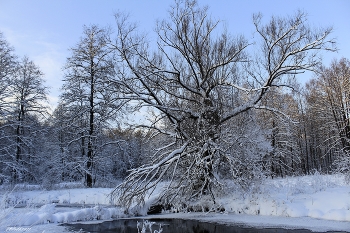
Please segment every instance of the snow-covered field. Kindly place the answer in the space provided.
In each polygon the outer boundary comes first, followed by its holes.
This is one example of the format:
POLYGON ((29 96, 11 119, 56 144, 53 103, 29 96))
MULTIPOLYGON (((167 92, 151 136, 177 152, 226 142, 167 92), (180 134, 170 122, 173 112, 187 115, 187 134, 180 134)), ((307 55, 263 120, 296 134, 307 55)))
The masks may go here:
MULTIPOLYGON (((192 213, 164 214, 164 218, 188 218, 227 223, 237 223, 255 226, 271 226, 291 228, 303 228, 318 231, 337 230, 350 231, 350 186, 344 182, 344 177, 339 175, 316 175, 311 176, 283 178, 285 179, 266 179, 261 186, 244 193, 232 191, 231 194, 217 200, 225 210, 223 213, 192 213)), ((109 194, 112 189, 106 188, 97 188, 87 189, 81 188, 61 189, 48 191, 36 190, 26 190, 20 187, 20 190, 6 191, 0 187, 0 232, 62 232, 66 229, 58 223, 107 220, 124 217, 123 210, 111 206, 109 194)))

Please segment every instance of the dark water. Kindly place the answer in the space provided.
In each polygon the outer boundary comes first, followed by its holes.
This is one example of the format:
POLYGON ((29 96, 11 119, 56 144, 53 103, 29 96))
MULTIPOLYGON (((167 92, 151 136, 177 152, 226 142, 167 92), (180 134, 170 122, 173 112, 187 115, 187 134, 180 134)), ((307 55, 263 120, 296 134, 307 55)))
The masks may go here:
MULTIPOLYGON (((264 229, 250 228, 246 226, 229 226, 221 224, 202 222, 194 220, 172 219, 152 219, 148 220, 136 219, 118 219, 120 220, 109 221, 97 224, 64 224, 68 229, 74 231, 78 231, 81 229, 85 232, 104 232, 111 233, 109 232, 130 233, 138 233, 137 226, 139 222, 139 230, 141 231, 143 223, 145 225, 148 223, 145 221, 154 222, 151 229, 152 229, 152 233, 159 231, 161 224, 162 233, 259 233, 311 233, 312 231, 303 229, 297 230, 280 229, 270 228, 264 229)), ((146 233, 151 232, 147 227, 146 233)))

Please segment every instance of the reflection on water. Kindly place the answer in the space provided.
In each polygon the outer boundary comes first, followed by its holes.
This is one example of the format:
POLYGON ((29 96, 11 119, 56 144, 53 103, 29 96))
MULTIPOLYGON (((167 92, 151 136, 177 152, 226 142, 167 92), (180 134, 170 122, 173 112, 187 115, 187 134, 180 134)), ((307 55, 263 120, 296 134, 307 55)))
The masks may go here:
MULTIPOLYGON (((246 226, 229 226, 221 224, 202 222, 194 220, 172 219, 152 219, 147 221, 140 219, 118 219, 120 220, 109 221, 97 224, 65 224, 69 230, 78 231, 81 229, 85 232, 104 232, 111 233, 109 232, 117 233, 115 232, 126 233, 136 233, 141 232, 142 226, 146 226, 150 225, 149 222, 153 222, 152 227, 152 233, 158 233, 156 232, 167 233, 259 233, 310 233, 313 231, 307 230, 299 230, 277 229, 267 228, 269 229, 262 229, 250 228, 246 226)), ((146 233, 151 232, 147 226, 146 233)))

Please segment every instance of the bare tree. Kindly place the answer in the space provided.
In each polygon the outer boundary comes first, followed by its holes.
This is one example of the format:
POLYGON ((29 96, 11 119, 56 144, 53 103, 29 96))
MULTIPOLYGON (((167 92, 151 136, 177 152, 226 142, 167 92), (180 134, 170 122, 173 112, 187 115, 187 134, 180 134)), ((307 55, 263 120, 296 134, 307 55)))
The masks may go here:
POLYGON ((230 152, 230 146, 238 144, 238 133, 233 137, 234 132, 224 130, 236 124, 239 117, 255 109, 274 110, 271 106, 261 106, 261 99, 273 88, 286 86, 283 78, 313 69, 321 63, 317 55, 320 50, 333 50, 333 41, 327 39, 332 29, 312 30, 307 26, 307 20, 304 13, 298 12, 295 16, 287 18, 272 18, 270 22, 263 26, 261 14, 254 16, 254 23, 258 37, 262 39, 256 43, 249 43, 241 36, 233 37, 227 32, 218 32, 219 21, 215 21, 210 18, 206 7, 200 8, 195 1, 176 2, 170 11, 168 19, 157 24, 158 45, 156 53, 150 52, 150 46, 143 35, 137 35, 136 26, 127 22, 127 17, 116 15, 118 36, 112 45, 118 54, 120 62, 117 72, 118 77, 123 77, 123 81, 115 81, 119 85, 123 85, 125 98, 138 101, 140 105, 154 108, 155 116, 151 124, 146 126, 156 135, 160 134, 168 138, 169 144, 159 148, 148 163, 136 169, 132 169, 129 175, 122 184, 117 187, 114 194, 120 196, 120 202, 128 207, 133 203, 142 204, 146 195, 151 193, 161 181, 168 181, 160 198, 163 202, 170 202, 192 200, 206 195, 211 197, 214 202, 221 185, 220 178, 225 172, 220 165, 224 163, 230 168, 233 177, 237 159, 230 152), (247 51, 259 51, 251 56, 247 51))
POLYGON ((120 111, 124 104, 118 97, 118 91, 109 89, 108 81, 114 73, 114 66, 112 58, 112 50, 107 47, 107 40, 109 35, 109 31, 94 25, 89 27, 84 28, 83 36, 78 44, 72 48, 72 56, 67 59, 65 70, 66 71, 63 88, 63 93, 61 96, 62 104, 67 116, 66 129, 74 134, 73 138, 68 144, 73 144, 80 141, 81 154, 84 159, 84 164, 79 169, 85 174, 87 187, 92 187, 93 183, 93 178, 94 158, 98 152, 99 143, 97 141, 103 130, 112 120, 116 123, 118 122, 116 114, 120 111))
MULTIPOLYGON (((9 106, 10 89, 9 89, 12 76, 14 73, 17 62, 17 58, 13 52, 14 50, 5 39, 2 33, 0 31, 0 161, 1 159, 0 166, 0 170, 5 171, 7 167, 5 163, 6 160, 5 155, 7 152, 7 142, 6 138, 7 136, 5 126, 6 117, 9 113, 9 109, 10 105, 9 106)), ((2 171, 0 174, 0 183, 7 178, 2 171)))
POLYGON ((20 62, 13 52, 14 50, 5 40, 0 32, 0 143, 0 150, 1 160, 0 167, 1 171, 0 178, 0 183, 5 182, 31 181, 36 180, 36 175, 34 167, 36 166, 37 158, 36 149, 38 141, 36 141, 43 129, 41 125, 43 117, 47 112, 45 104, 47 92, 47 87, 44 86, 44 82, 42 78, 43 74, 37 66, 25 56, 20 62))
POLYGON ((9 106, 9 113, 6 119, 5 125, 7 146, 5 151, 8 156, 6 163, 7 167, 12 170, 13 181, 17 182, 23 180, 31 180, 35 179, 34 169, 33 168, 35 157, 35 135, 38 135, 42 129, 39 123, 47 113, 47 92, 48 88, 44 86, 43 74, 35 64, 26 57, 24 57, 16 67, 16 71, 11 79, 10 92, 11 96, 8 100, 9 106))
POLYGON ((0 117, 3 117, 4 111, 4 105, 7 103, 6 98, 8 98, 10 94, 9 93, 9 88, 11 77, 14 73, 15 69, 14 69, 17 63, 17 57, 13 54, 14 50, 8 43, 5 39, 2 33, 0 31, 0 117))

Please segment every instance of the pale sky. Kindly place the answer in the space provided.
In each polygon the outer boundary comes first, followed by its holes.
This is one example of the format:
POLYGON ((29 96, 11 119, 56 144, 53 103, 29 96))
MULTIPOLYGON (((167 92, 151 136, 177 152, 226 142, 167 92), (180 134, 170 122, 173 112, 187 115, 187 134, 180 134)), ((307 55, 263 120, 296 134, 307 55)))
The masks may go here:
MULTIPOLYGON (((67 58, 70 54, 69 49, 78 43, 82 33, 83 25, 95 24, 102 27, 109 26, 114 27, 114 12, 121 11, 129 13, 131 20, 139 23, 139 29, 152 35, 156 20, 166 18, 169 6, 175 2, 171 0, 0 0, 0 31, 4 33, 5 38, 15 49, 15 53, 20 57, 26 55, 38 65, 45 74, 46 85, 51 87, 50 92, 50 102, 52 106, 56 106, 62 83, 62 69, 67 58)), ((261 12, 267 20, 273 15, 280 16, 293 15, 299 9, 308 14, 309 24, 318 27, 334 26, 333 38, 337 38, 339 53, 324 54, 324 63, 327 67, 333 59, 344 57, 350 59, 350 0, 240 0, 198 0, 200 5, 208 5, 211 16, 224 22, 230 34, 235 35, 244 35, 249 41, 254 31, 252 20, 252 14, 261 12)), ((302 79, 309 79, 303 75, 302 79)))

